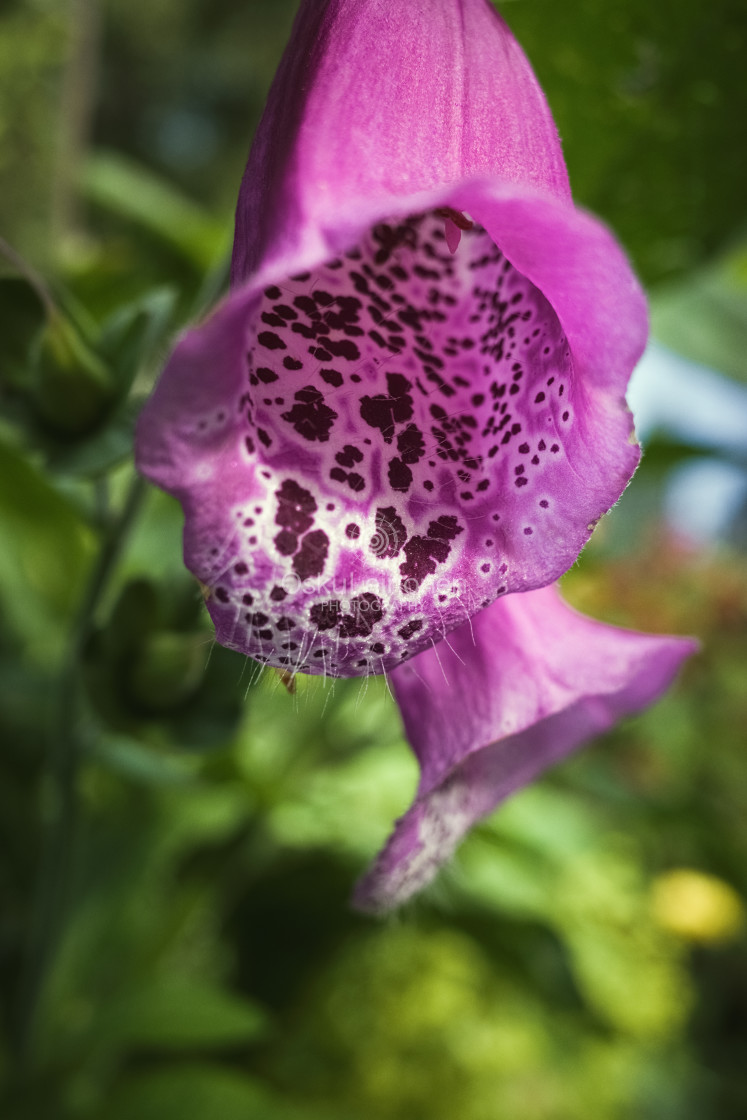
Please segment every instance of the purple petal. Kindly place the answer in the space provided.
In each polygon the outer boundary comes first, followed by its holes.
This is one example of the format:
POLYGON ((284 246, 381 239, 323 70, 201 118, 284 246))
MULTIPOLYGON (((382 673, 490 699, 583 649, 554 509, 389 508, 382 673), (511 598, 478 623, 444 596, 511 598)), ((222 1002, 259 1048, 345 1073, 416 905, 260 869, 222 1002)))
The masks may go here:
POLYGON ((421 766, 421 778, 416 798, 374 865, 356 889, 355 903, 361 909, 382 912, 401 904, 433 878, 470 826, 508 796, 591 737, 611 727, 619 718, 647 706, 669 686, 681 662, 697 648, 690 639, 648 635, 613 628, 581 616, 564 604, 554 587, 497 602, 432 650, 392 673, 392 685, 402 712, 406 733, 421 766))
POLYGON ((450 196, 431 195, 431 211, 411 216, 413 201, 399 200, 406 217, 365 227, 348 253, 273 284, 245 286, 178 345, 141 420, 137 450, 140 469, 185 505, 185 562, 211 593, 208 604, 221 642, 291 671, 352 675, 388 670, 437 641, 500 595, 547 584, 568 568, 591 533, 595 520, 615 502, 638 461, 623 396, 626 378, 645 337, 645 307, 622 255, 603 226, 561 203, 491 183, 461 188, 475 220, 501 228, 512 255, 550 291, 569 327, 529 277, 512 266, 480 223, 464 231, 455 255, 446 244, 442 211, 450 196))
POLYGON ((616 501, 639 460, 624 399, 625 384, 646 340, 646 304, 623 255, 604 226, 570 206, 557 135, 532 71, 508 30, 484 0, 415 0, 395 6, 352 0, 320 3, 304 2, 251 156, 238 207, 234 273, 243 283, 206 323, 180 340, 140 420, 136 453, 141 471, 183 502, 186 564, 205 587, 219 642, 287 671, 349 676, 387 671, 431 646, 501 595, 546 585, 572 564, 599 517, 616 501), (373 47, 387 65, 370 65, 373 47))
POLYGON ((569 200, 568 179, 554 122, 529 63, 504 22, 485 0, 409 0, 395 4, 356 0, 306 0, 301 6, 290 41, 278 71, 249 158, 238 203, 233 268, 234 283, 243 282, 268 264, 289 275, 296 269, 298 256, 317 255, 322 243, 339 252, 336 233, 372 199, 380 217, 398 210, 399 198, 488 174, 569 200))

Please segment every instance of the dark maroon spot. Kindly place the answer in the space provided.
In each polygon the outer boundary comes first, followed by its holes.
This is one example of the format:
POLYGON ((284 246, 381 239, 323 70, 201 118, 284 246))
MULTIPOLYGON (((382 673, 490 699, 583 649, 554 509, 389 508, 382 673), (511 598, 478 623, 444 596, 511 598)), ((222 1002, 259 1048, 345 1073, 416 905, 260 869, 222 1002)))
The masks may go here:
POLYGON ((334 411, 325 404, 323 394, 316 388, 312 386, 306 386, 294 394, 294 398, 297 403, 287 412, 281 414, 282 418, 293 425, 297 433, 307 440, 325 442, 329 439, 329 434, 337 415, 334 411))
POLYGON ((252 595, 248 593, 243 595, 242 600, 243 604, 249 606, 253 605, 254 599, 252 595))
POLYGON ((284 616, 277 620, 276 625, 277 630, 284 632, 291 630, 296 624, 295 620, 286 616, 284 616))
POLYGON ((332 339, 325 340, 325 345, 333 357, 339 357, 351 361, 357 361, 360 357, 360 351, 356 344, 349 339, 331 340, 332 339))
POLYGON ((261 382, 268 384, 278 379, 277 374, 271 369, 265 367, 261 367, 256 370, 256 374, 261 382))
POLYGON ((239 575, 244 575, 248 573, 248 567, 246 563, 241 561, 234 565, 234 571, 239 575))
POLYGON ((304 363, 287 355, 283 360, 283 366, 290 371, 296 371, 301 369, 304 363))
POLYGON ((219 601, 223 603, 229 603, 229 597, 228 593, 225 588, 221 587, 217 587, 214 592, 214 597, 219 601))
POLYGON ((336 453, 335 460, 340 466, 347 468, 351 468, 355 465, 363 460, 363 454, 356 446, 349 444, 343 446, 342 450, 336 453))
POLYGON ((275 549, 283 556, 290 556, 296 551, 298 544, 297 535, 287 530, 282 530, 274 538, 275 549))
POLYGON ((413 464, 418 462, 425 452, 425 446, 421 431, 415 424, 411 423, 397 435, 397 448, 405 464, 413 464))
POLYGON ((530 447, 528 443, 522 443, 518 448, 519 453, 524 454, 528 454, 530 450, 530 447))
POLYGON ((277 286, 271 286, 265 289, 264 293, 267 298, 271 300, 275 300, 279 299, 281 295, 281 291, 277 286))
POLYGON ((314 519, 313 515, 317 508, 317 504, 312 494, 300 486, 293 479, 286 479, 276 493, 276 497, 278 501, 278 509, 275 519, 275 523, 300 535, 312 526, 314 519))
POLYGON ((264 629, 256 631, 256 637, 263 640, 271 640, 273 637, 273 631, 270 629, 264 629))
POLYGON ((387 559, 395 557, 399 554, 407 538, 407 534, 403 523, 394 506, 376 509, 375 520, 375 531, 369 542, 369 550, 382 559, 387 559))
POLYGON ((564 422, 568 420, 569 416, 569 412, 568 411, 564 411, 562 415, 562 419, 564 422))
POLYGON ((341 616, 340 602, 337 600, 329 600, 320 603, 314 604, 310 609, 309 615, 312 623, 316 626, 319 631, 324 631, 332 629, 337 626, 341 616))
POLYGON ((430 539, 454 540, 464 529, 459 525, 456 517, 452 515, 442 515, 435 521, 429 523, 427 535, 430 539))
POLYGON ((293 568, 301 579, 311 578, 322 574, 327 557, 329 545, 328 535, 322 530, 312 530, 302 540, 300 549, 293 559, 293 568))
POLYGON ((350 613, 343 616, 340 624, 339 633, 342 638, 365 637, 370 635, 374 627, 381 619, 384 613, 381 601, 374 593, 368 592, 360 596, 352 598, 350 602, 350 613))
POLYGON ((405 543, 404 550, 406 559, 400 566, 400 572, 404 578, 401 583, 401 590, 405 593, 411 592, 417 589, 427 577, 435 572, 438 564, 446 560, 450 552, 450 547, 446 541, 418 536, 414 536, 405 543))
POLYGON ((546 448, 546 444, 544 440, 540 440, 538 444, 538 450, 543 452, 546 448))
POLYGON ((397 631, 398 635, 405 640, 409 639, 414 634, 422 629, 423 625, 422 620, 412 620, 397 631))
POLYGON ((544 499, 539 502, 540 507, 545 509, 549 507, 549 502, 544 499))
POLYGON ((542 403, 545 399, 545 392, 539 392, 535 398, 534 404, 542 403))
POLYGON ((297 319, 297 314, 290 306, 282 304, 278 304, 274 306, 273 311, 284 319, 289 321, 297 319))
POLYGON ((287 596, 287 591, 280 586, 276 585, 272 589, 270 593, 270 599, 276 602, 282 602, 287 596))
POLYGON ((275 350, 286 349, 286 344, 274 331, 264 331, 259 333, 257 337, 259 344, 268 349, 275 350))
POLYGON ((365 488, 365 479, 359 474, 355 472, 350 472, 347 477, 348 486, 355 492, 359 492, 365 488))
POLYGON ((411 486, 413 477, 411 469, 400 458, 396 457, 389 461, 388 470, 388 478, 391 488, 396 491, 403 492, 407 492, 411 486))
POLYGON ((247 619, 253 626, 258 627, 266 625, 269 620, 268 616, 261 612, 256 612, 250 615, 247 615, 247 619))
POLYGON ((523 531, 525 536, 526 535, 532 535, 533 531, 534 530, 530 527, 525 527, 523 531))
POLYGON ((555 444, 551 445, 550 451, 553 453, 557 453, 560 449, 558 443, 553 443, 555 444))
POLYGON ((349 523, 345 529, 345 534, 348 539, 354 540, 359 538, 360 534, 360 528, 357 524, 353 523, 349 523))
POLYGON ((338 388, 343 384, 343 379, 340 373, 332 369, 320 369, 320 375, 323 380, 332 386, 338 388))
POLYGON ((390 443, 393 438, 395 425, 410 420, 412 416, 412 397, 409 392, 411 384, 402 374, 387 374, 388 394, 379 394, 375 397, 365 396, 360 401, 360 414, 365 423, 380 430, 386 442, 390 443))
POLYGON ((378 643, 374 643, 370 647, 372 653, 378 654, 383 654, 385 650, 384 644, 378 643))
POLYGON ((519 488, 523 487, 523 486, 527 485, 529 480, 525 477, 520 477, 515 480, 515 486, 519 488))
POLYGON ((271 445, 271 439, 267 432, 261 428, 257 428, 257 434, 260 441, 264 446, 269 448, 271 445))
POLYGON ((292 651, 298 649, 298 643, 292 642, 282 643, 281 648, 292 651))

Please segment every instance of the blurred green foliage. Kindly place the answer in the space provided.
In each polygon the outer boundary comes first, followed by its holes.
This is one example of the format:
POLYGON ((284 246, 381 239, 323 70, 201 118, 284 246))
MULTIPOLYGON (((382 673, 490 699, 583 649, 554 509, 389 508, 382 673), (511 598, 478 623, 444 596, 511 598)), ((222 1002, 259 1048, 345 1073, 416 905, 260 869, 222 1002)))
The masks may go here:
MULTIPOLYGON (((747 970, 743 901, 747 896, 747 759, 744 754, 747 594, 743 557, 723 546, 700 553, 681 546, 662 530, 661 493, 672 468, 695 449, 653 441, 634 485, 565 582, 570 599, 589 614, 645 629, 698 634, 704 649, 663 703, 561 766, 477 828, 436 884, 401 916, 379 926, 348 910, 349 888, 411 798, 417 771, 383 683, 300 681, 297 692, 213 643, 199 592, 180 562, 180 513, 173 501, 136 483, 131 463, 132 425, 175 331, 207 307, 223 288, 232 207, 248 143, 296 6, 292 1, 105 3, 86 45, 76 44, 72 16, 96 9, 92 0, 13 0, 0 13, 0 230, 24 257, 0 268, 0 681, 0 1114, 8 1120, 350 1120, 521 1118, 525 1120, 740 1120, 747 1112, 747 970), (71 56, 98 73, 98 97, 86 107, 69 94, 71 56), (85 154, 71 184, 57 137, 72 134, 72 111, 85 154)), ((578 198, 615 224, 654 291, 654 326, 663 340, 733 376, 745 376, 744 179, 731 155, 746 110, 742 60, 747 18, 735 0, 710 4, 519 0, 501 6, 539 73, 557 117, 578 198)))

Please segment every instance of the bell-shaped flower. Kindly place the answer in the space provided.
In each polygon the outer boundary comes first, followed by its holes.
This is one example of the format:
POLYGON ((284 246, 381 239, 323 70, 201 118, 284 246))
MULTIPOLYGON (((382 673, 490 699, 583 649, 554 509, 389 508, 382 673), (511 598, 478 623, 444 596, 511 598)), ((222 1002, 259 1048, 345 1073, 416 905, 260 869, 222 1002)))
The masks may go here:
POLYGON ((531 68, 503 21, 484 0, 303 0, 249 157, 237 208, 231 294, 207 321, 180 340, 138 425, 138 463, 144 474, 181 501, 185 514, 185 562, 202 584, 219 641, 283 672, 345 676, 389 672, 424 773, 420 793, 360 896, 372 906, 392 905, 424 881, 470 822, 548 762, 663 688, 690 647, 674 640, 624 635, 564 613, 551 592, 503 598, 547 586, 572 564, 600 516, 618 499, 639 460, 624 388, 647 338, 645 298, 617 242, 600 222, 574 207, 554 123, 531 68), (455 671, 436 677, 439 658, 455 671))

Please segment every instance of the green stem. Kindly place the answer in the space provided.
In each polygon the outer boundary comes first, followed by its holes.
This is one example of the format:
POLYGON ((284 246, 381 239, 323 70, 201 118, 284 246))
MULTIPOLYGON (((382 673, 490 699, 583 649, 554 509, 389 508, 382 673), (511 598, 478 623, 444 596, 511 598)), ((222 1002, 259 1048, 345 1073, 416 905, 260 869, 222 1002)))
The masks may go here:
POLYGON ((53 810, 44 832, 26 956, 19 985, 18 1048, 23 1065, 31 1064, 39 1006, 48 972, 57 950, 63 928, 77 815, 77 778, 80 755, 77 728, 79 704, 80 664, 99 604, 113 572, 145 491, 144 481, 136 475, 119 517, 105 536, 74 623, 59 679, 49 743, 49 772, 54 790, 53 810))

